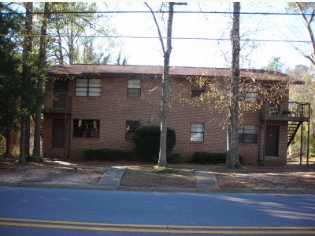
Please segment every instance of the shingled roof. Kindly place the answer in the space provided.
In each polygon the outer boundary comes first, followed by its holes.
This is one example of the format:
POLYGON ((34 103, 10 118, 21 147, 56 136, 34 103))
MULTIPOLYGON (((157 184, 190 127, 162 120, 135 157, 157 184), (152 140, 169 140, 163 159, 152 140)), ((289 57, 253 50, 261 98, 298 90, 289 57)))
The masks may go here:
MULTIPOLYGON (((95 65, 78 64, 74 65, 60 65, 51 67, 47 71, 47 76, 53 76, 70 75, 77 76, 91 74, 118 76, 157 75, 161 75, 163 72, 163 66, 123 65, 95 65)), ((170 66, 170 75, 174 77, 190 77, 194 76, 217 77, 228 77, 231 75, 230 68, 218 68, 196 67, 186 67, 170 66)), ((263 70, 251 69, 241 69, 240 73, 242 78, 249 78, 257 80, 281 80, 296 84, 300 84, 304 82, 303 81, 295 79, 285 74, 279 72, 263 70)))

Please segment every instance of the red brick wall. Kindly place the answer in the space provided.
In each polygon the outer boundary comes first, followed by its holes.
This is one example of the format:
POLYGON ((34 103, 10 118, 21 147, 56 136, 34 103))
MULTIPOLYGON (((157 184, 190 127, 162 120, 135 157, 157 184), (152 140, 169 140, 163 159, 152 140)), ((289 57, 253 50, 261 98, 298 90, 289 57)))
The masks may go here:
MULTIPOLYGON (((159 78, 152 79, 142 78, 141 91, 141 98, 127 98, 127 84, 128 78, 116 77, 102 77, 102 97, 79 97, 75 96, 75 80, 69 81, 69 95, 72 96, 72 112, 70 120, 70 128, 71 158, 76 158, 85 149, 108 148, 115 149, 132 150, 134 146, 133 140, 125 140, 125 128, 126 120, 140 120, 142 125, 159 125, 161 89, 159 78), (100 119, 100 138, 79 138, 73 137, 73 119, 100 119)), ((188 160, 195 151, 220 152, 226 152, 227 142, 227 131, 226 126, 223 121, 223 115, 213 109, 213 105, 202 104, 198 107, 193 107, 182 100, 191 98, 191 85, 188 80, 175 78, 170 81, 170 99, 168 111, 168 127, 173 128, 176 133, 176 144, 173 151, 181 153, 185 160, 188 160), (205 123, 204 143, 195 143, 190 141, 190 127, 191 123, 205 123)), ((258 160, 259 142, 256 144, 239 144, 239 153, 244 156, 247 163, 257 164, 258 160)), ((51 127, 53 115, 45 115, 44 127, 44 154, 48 155, 54 152, 51 149, 51 138, 52 132, 51 127)), ((261 132, 260 117, 259 111, 245 113, 240 123, 250 125, 258 125, 258 138, 263 139, 263 132, 261 132)), ((286 140, 286 126, 280 124, 280 140, 286 140)), ((286 154, 286 146, 280 141, 280 152, 281 160, 286 154)), ((45 103, 45 107, 52 106, 52 96, 48 94, 45 103)), ((51 82, 47 82, 45 87, 51 87, 51 82)))

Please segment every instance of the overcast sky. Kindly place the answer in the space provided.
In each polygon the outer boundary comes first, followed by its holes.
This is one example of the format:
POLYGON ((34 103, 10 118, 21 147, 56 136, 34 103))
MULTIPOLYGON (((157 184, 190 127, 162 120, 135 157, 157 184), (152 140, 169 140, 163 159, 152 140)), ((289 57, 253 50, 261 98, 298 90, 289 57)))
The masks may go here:
MULTIPOLYGON (((299 64, 309 65, 309 62, 296 51, 293 46, 301 48, 304 50, 310 50, 311 43, 296 43, 263 41, 267 40, 309 40, 306 28, 303 23, 301 16, 286 16, 264 15, 258 14, 256 15, 241 15, 241 23, 240 30, 242 39, 249 39, 249 42, 242 42, 241 58, 242 56, 241 65, 244 68, 255 68, 259 69, 267 65, 272 57, 280 57, 287 67, 292 67, 299 64)), ((173 38, 206 38, 214 40, 173 39, 173 48, 171 56, 171 66, 216 67, 230 67, 231 45, 230 40, 223 40, 229 38, 231 28, 232 14, 206 14, 178 13, 174 15, 173 26, 173 38)), ((161 45, 158 39, 126 39, 122 38, 123 46, 123 54, 128 57, 128 64, 137 65, 162 65, 163 61, 161 45)), ((123 36, 139 36, 158 37, 157 30, 151 14, 135 13, 131 14, 114 14, 112 20, 118 33, 123 36)), ((230 12, 233 10, 232 3, 226 2, 215 3, 213 2, 188 2, 186 6, 177 6, 174 10, 189 11, 225 11, 230 12)), ((241 4, 241 11, 246 12, 285 12, 286 2, 261 2, 251 3, 245 2, 241 4)), ((118 3, 108 3, 108 7, 114 5, 115 9, 133 11, 131 10, 147 11, 148 9, 143 2, 139 2, 127 3, 122 2, 118 3)), ((149 2, 150 6, 155 10, 159 10, 160 3, 149 2)), ((159 21, 163 36, 167 36, 163 22, 159 21)), ((161 14, 157 14, 157 18, 160 19, 161 14)), ((168 17, 164 13, 165 22, 168 17)))

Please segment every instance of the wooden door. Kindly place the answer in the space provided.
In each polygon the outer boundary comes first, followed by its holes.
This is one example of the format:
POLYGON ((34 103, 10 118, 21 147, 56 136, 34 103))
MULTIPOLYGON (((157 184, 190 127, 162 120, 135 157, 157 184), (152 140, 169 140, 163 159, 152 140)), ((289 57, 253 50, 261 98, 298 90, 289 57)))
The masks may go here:
POLYGON ((57 148, 64 149, 65 143, 65 123, 64 119, 53 119, 52 129, 52 148, 57 148))
POLYGON ((265 156, 271 156, 278 157, 278 153, 279 135, 279 127, 277 126, 267 126, 266 129, 265 149, 265 156))

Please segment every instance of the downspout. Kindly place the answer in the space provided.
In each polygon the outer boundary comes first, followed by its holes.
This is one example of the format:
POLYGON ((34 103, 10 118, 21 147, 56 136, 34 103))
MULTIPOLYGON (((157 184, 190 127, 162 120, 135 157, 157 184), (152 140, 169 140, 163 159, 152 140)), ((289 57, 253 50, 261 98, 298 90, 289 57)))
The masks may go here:
POLYGON ((71 122, 72 106, 72 97, 69 96, 69 114, 68 118, 69 116, 68 125, 68 156, 66 157, 70 158, 71 150, 71 122))
MULTIPOLYGON (((259 126, 258 141, 258 156, 257 154, 258 161, 258 165, 261 165, 261 161, 260 157, 261 155, 261 136, 262 136, 261 134, 262 130, 262 126, 261 119, 263 114, 261 114, 259 122, 259 126)), ((262 110, 261 111, 262 113, 262 110)))
POLYGON ((308 108, 309 112, 308 117, 309 121, 308 119, 308 135, 307 150, 307 167, 309 164, 309 154, 310 138, 310 123, 311 111, 310 104, 308 104, 308 108))
POLYGON ((302 161, 303 149, 303 123, 302 121, 301 128, 301 132, 300 147, 300 167, 302 165, 302 161))
POLYGON ((265 145, 266 141, 266 103, 265 105, 266 101, 264 101, 264 130, 263 145, 263 167, 265 164, 265 153, 266 143, 265 145))
POLYGON ((66 160, 67 144, 67 114, 65 110, 64 117, 64 160, 66 160))

